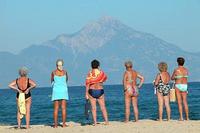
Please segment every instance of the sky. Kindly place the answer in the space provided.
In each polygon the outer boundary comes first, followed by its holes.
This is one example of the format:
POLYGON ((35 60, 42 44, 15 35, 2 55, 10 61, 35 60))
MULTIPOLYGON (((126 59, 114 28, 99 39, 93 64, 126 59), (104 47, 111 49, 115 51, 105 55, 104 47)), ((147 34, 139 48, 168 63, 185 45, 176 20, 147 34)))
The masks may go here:
POLYGON ((111 16, 117 19, 136 30, 153 34, 156 36, 161 38, 166 41, 177 45, 186 51, 195 52, 200 52, 200 0, 124 0, 34 0, 30 1, 26 0, 0 0, 0 51, 6 51, 16 53, 25 48, 33 44, 40 44, 43 42, 53 39, 57 36, 64 33, 70 34, 76 32, 88 23, 98 19, 103 16, 111 16))

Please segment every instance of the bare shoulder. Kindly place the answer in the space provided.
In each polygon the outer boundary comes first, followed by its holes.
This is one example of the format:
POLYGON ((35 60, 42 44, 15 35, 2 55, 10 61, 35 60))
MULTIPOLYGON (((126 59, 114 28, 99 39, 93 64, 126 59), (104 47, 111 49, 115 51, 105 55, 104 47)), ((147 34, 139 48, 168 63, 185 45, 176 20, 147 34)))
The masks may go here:
POLYGON ((55 75, 56 74, 56 70, 53 70, 52 73, 52 75, 55 75))
POLYGON ((188 68, 184 67, 185 70, 188 71, 188 68))
POLYGON ((28 78, 30 83, 35 83, 35 81, 29 78, 28 78))
POLYGON ((11 81, 10 85, 11 84, 16 84, 17 80, 16 78, 15 80, 11 81))
POLYGON ((124 74, 125 77, 127 75, 127 71, 125 71, 124 74))
POLYGON ((138 76, 143 77, 140 72, 139 72, 135 70, 134 71, 135 75, 138 76))

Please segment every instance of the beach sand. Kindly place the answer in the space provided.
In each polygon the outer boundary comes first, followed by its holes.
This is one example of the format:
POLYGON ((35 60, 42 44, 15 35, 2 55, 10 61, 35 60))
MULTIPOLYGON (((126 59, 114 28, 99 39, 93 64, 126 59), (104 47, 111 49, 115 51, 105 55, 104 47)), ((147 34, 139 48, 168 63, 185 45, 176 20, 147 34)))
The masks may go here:
POLYGON ((20 133, 24 132, 31 133, 200 133, 200 121, 182 121, 184 122, 173 120, 169 122, 165 121, 161 122, 150 120, 142 120, 136 123, 134 122, 125 123, 121 122, 112 122, 111 121, 109 125, 104 125, 101 123, 96 126, 89 125, 83 126, 80 125, 82 124, 70 122, 67 123, 69 126, 65 128, 59 127, 55 129, 50 126, 40 125, 32 125, 30 129, 16 129, 15 126, 3 126, 5 125, 0 126, 0 133, 20 133))

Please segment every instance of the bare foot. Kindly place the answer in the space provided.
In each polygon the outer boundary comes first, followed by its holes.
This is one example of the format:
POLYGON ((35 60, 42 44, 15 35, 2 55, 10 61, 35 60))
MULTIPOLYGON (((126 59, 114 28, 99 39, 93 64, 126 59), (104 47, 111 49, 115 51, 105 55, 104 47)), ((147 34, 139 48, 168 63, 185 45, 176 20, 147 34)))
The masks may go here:
POLYGON ((53 128, 58 128, 58 126, 56 125, 54 125, 53 128))
POLYGON ((136 119, 138 120, 134 120, 134 122, 138 122, 140 120, 136 119))
POLYGON ((70 125, 64 124, 61 126, 64 128, 69 126, 70 125))
POLYGON ((31 127, 28 125, 27 124, 26 129, 29 129, 31 127))
POLYGON ((66 126, 66 124, 63 124, 62 127, 65 128, 66 126))
POLYGON ((130 120, 125 120, 124 123, 128 123, 129 121, 130 120))
POLYGON ((184 121, 183 118, 179 118, 178 122, 179 121, 184 121))
POLYGON ((103 124, 105 125, 109 125, 109 122, 108 121, 103 124))
POLYGON ((98 123, 94 123, 93 125, 92 123, 92 126, 96 126, 97 124, 98 123))

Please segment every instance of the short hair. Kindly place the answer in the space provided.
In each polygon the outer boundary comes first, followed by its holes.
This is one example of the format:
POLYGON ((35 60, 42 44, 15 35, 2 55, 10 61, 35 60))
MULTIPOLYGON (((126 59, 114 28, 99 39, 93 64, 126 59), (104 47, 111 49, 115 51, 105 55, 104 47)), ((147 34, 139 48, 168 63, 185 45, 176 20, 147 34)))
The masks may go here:
POLYGON ((132 67, 133 65, 132 61, 127 61, 124 63, 125 67, 129 67, 128 66, 132 67))
POLYGON ((185 62, 185 59, 182 57, 178 57, 177 60, 177 62, 179 66, 183 66, 185 62))
POLYGON ((26 77, 28 74, 28 68, 26 67, 21 67, 19 70, 19 75, 22 77, 26 77))
POLYGON ((64 63, 63 59, 58 59, 56 62, 56 66, 58 66, 58 62, 62 62, 63 66, 64 64, 64 63))
POLYGON ((161 62, 158 64, 158 68, 160 72, 167 72, 168 68, 168 67, 167 63, 163 62, 161 62))
POLYGON ((99 67, 100 66, 100 62, 99 61, 95 59, 95 60, 92 61, 91 64, 92 69, 95 69, 99 67))

